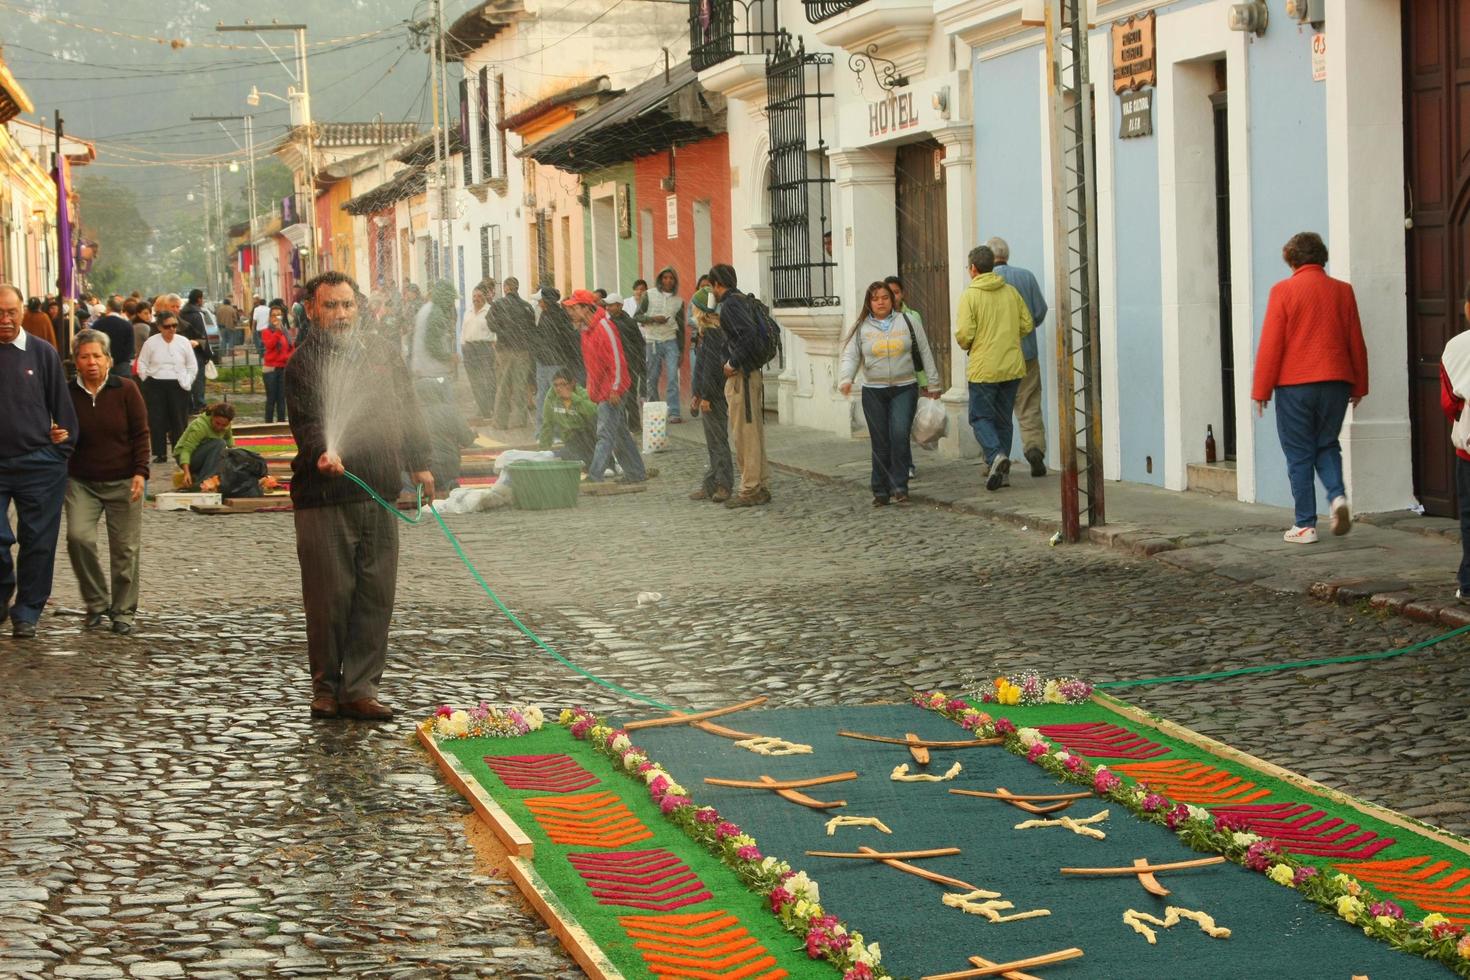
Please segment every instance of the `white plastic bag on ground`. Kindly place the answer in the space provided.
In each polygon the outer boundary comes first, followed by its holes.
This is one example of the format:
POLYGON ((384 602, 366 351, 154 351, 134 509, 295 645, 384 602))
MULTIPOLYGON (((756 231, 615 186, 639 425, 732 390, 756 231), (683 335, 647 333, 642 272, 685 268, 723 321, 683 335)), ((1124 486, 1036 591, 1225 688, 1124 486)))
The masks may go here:
POLYGON ((939 440, 945 433, 947 422, 947 415, 939 400, 931 398, 920 397, 911 431, 914 442, 927 449, 936 449, 939 440))
POLYGON ((642 407, 642 432, 643 440, 642 453, 647 454, 668 450, 668 403, 660 401, 645 403, 642 407))
POLYGON ((494 491, 494 485, 482 486, 456 487, 446 499, 438 502, 436 506, 439 511, 446 514, 464 514, 491 510, 509 503, 509 498, 503 494, 497 495, 494 491))

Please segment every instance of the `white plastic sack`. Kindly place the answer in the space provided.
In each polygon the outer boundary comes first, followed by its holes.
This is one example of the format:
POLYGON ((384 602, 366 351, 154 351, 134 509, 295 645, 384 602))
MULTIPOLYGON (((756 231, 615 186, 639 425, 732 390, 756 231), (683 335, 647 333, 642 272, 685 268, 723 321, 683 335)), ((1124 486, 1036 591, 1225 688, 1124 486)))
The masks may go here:
POLYGON ((649 454, 668 450, 668 403, 660 401, 645 403, 642 407, 643 454, 649 454))
POLYGON ((508 495, 495 493, 495 485, 488 486, 456 487, 446 499, 437 503, 436 507, 440 512, 448 514, 465 514, 491 510, 509 503, 508 495))
POLYGON ((922 447, 931 450, 937 448, 938 441, 945 434, 947 423, 947 415, 938 399, 921 397, 915 415, 911 431, 913 440, 922 447))

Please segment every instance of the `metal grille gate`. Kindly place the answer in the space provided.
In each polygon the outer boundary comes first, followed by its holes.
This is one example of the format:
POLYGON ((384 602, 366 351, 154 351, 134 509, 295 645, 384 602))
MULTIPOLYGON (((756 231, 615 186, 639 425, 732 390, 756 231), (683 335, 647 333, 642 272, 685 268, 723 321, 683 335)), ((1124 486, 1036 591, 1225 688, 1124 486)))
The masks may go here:
POLYGON ((841 300, 833 294, 835 263, 824 247, 829 239, 832 178, 828 176, 827 149, 823 134, 824 102, 834 96, 822 89, 821 68, 833 64, 830 53, 805 53, 803 40, 792 50, 789 35, 783 35, 778 49, 767 56, 767 113, 770 137, 768 190, 770 198, 772 238, 772 282, 774 306, 801 307, 837 305, 841 300), (808 147, 808 118, 816 125, 816 143, 808 147), (817 211, 817 222, 811 221, 813 203, 817 211))
POLYGON ((1061 508, 1064 539, 1072 543, 1080 539, 1083 499, 1089 528, 1105 524, 1101 428, 1096 213, 1095 147, 1093 125, 1093 91, 1089 73, 1086 5, 1074 0, 1046 0, 1046 29, 1054 234, 1054 264, 1056 291, 1058 422, 1061 463, 1061 508))

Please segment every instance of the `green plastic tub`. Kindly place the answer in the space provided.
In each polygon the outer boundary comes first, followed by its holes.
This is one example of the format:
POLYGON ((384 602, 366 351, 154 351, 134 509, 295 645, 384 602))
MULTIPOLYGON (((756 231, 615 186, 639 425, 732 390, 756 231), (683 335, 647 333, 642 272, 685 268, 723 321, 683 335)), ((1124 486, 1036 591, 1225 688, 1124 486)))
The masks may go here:
POLYGON ((511 476, 513 507, 523 510, 544 510, 573 508, 577 506, 580 487, 581 464, 576 461, 522 461, 509 464, 506 468, 511 476))

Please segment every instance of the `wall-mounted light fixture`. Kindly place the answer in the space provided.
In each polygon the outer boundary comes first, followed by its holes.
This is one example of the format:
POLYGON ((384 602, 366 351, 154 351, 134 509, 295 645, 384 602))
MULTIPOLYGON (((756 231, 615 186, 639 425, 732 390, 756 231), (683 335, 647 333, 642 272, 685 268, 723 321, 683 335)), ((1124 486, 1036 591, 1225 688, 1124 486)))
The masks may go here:
POLYGON ((1285 7, 1286 16, 1300 24, 1309 23, 1315 26, 1320 26, 1325 20, 1325 0, 1286 0, 1285 7))
POLYGON ((934 93, 931 100, 932 106, 939 114, 942 119, 949 119, 950 91, 950 87, 946 84, 934 93))
POLYGON ((1265 0, 1252 0, 1252 2, 1231 4, 1228 14, 1228 26, 1231 31, 1249 32, 1260 38, 1266 33, 1269 19, 1269 12, 1265 0))

